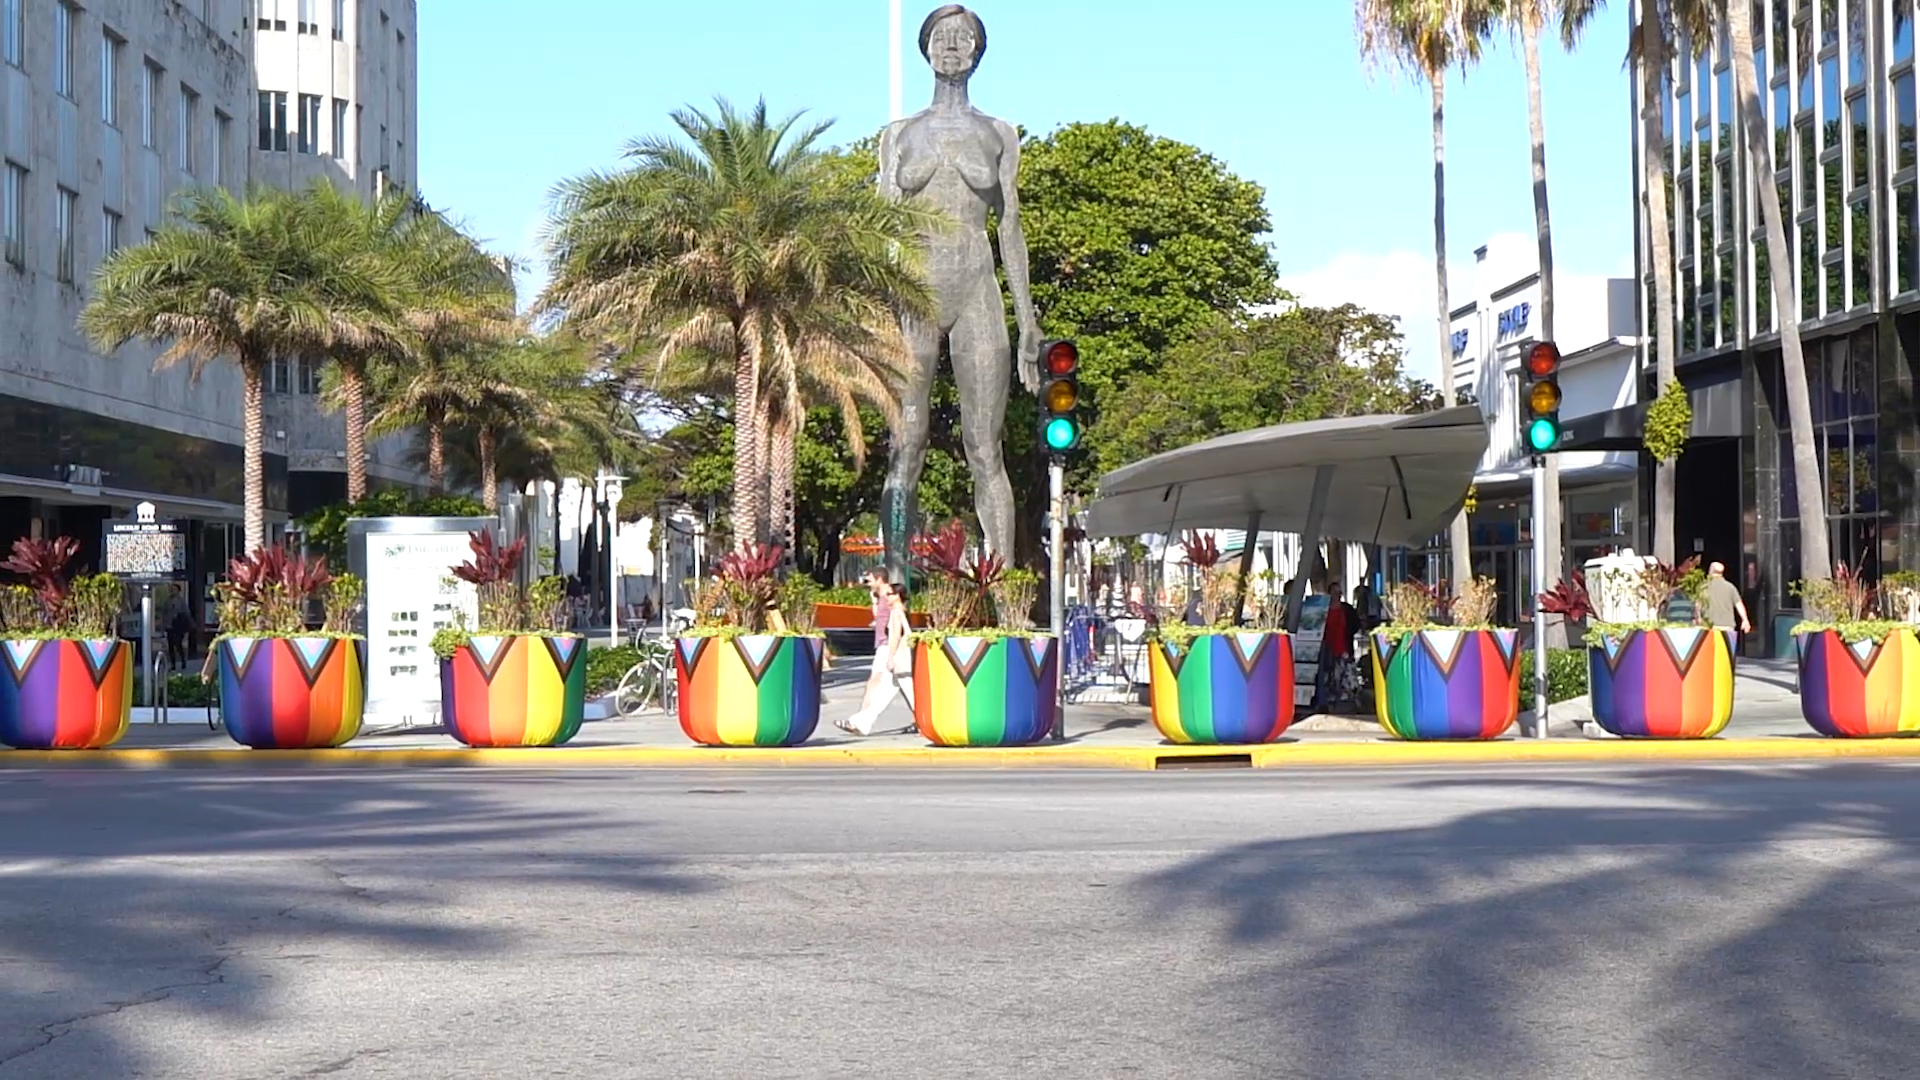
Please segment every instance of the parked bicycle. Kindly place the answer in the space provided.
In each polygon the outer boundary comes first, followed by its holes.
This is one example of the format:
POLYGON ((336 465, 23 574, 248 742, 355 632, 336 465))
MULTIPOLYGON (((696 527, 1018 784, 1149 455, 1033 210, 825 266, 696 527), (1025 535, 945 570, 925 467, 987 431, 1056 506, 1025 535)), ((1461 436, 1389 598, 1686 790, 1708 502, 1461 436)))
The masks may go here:
POLYGON ((677 681, 673 658, 675 634, 691 625, 691 620, 676 616, 670 630, 649 635, 644 628, 635 633, 634 645, 641 658, 624 673, 614 692, 613 705, 617 716, 632 717, 656 705, 662 712, 673 713, 677 706, 677 681))

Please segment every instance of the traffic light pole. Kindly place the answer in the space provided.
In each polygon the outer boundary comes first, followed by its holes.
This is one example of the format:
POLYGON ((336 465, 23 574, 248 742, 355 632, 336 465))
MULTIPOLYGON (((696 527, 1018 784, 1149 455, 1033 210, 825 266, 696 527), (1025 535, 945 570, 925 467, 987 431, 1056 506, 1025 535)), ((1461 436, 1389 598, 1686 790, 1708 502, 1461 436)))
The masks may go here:
POLYGON ((1545 509, 1546 488, 1544 455, 1534 454, 1531 459, 1532 504, 1531 508, 1533 605, 1533 671, 1534 737, 1545 739, 1548 735, 1548 704, 1547 617, 1537 595, 1546 590, 1547 563, 1544 524, 1548 519, 1545 509))
POLYGON ((1064 713, 1066 670, 1064 550, 1065 536, 1064 462, 1059 454, 1051 454, 1049 465, 1049 489, 1050 551, 1049 555, 1050 631, 1055 641, 1057 678, 1054 692, 1056 696, 1052 737, 1053 741, 1063 741, 1065 737, 1064 713))

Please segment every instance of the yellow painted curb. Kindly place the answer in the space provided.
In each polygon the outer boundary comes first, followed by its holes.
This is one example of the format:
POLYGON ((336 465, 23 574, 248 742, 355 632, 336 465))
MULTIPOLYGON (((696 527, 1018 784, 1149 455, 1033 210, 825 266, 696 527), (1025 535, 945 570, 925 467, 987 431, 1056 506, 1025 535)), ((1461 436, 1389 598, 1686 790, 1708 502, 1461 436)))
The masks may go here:
POLYGON ((1455 764, 1853 759, 1920 758, 1920 739, 1831 740, 1808 737, 1770 738, 1655 741, 1506 739, 1487 742, 1398 742, 1286 743, 1257 746, 1126 746, 1046 745, 1022 748, 850 747, 825 746, 792 748, 612 747, 473 749, 458 747, 395 749, 351 747, 330 750, 170 749, 112 749, 96 751, 0 751, 0 769, 64 767, 138 769, 205 768, 383 769, 398 768, 679 768, 702 767, 1024 768, 1146 770, 1214 765, 1265 768, 1419 766, 1455 764))

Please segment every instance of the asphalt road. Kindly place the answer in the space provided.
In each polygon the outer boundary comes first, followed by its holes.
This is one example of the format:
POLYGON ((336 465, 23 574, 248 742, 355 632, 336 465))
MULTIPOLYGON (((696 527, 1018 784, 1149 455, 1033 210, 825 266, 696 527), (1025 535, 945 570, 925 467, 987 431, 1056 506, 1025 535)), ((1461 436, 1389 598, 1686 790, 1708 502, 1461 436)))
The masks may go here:
POLYGON ((253 776, 73 772, 0 774, 0 1080, 156 1078, 1046 1077, 1799 1078, 1912 1076, 1920 1049, 1920 774, 1913 766, 1853 764, 1812 767, 1611 768, 1279 773, 1046 774, 453 772, 253 776))

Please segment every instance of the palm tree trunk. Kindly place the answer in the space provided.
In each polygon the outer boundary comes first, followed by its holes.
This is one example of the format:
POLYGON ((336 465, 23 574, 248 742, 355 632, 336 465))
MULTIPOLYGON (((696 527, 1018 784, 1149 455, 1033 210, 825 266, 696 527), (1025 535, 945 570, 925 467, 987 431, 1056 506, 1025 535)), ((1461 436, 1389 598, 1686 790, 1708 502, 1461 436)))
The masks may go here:
MULTIPOLYGON (((1763 115, 1749 20, 1737 14, 1727 19, 1734 70, 1750 164, 1765 227, 1774 309, 1779 325, 1800 529, 1800 577, 1807 581, 1829 579, 1833 565, 1830 554, 1825 499, 1812 426, 1806 364, 1798 325, 1800 299, 1788 269, 1795 263, 1788 245, 1771 156, 1769 126, 1758 121, 1763 115)), ((1817 273, 1817 267, 1801 266, 1801 273, 1817 273)))
MULTIPOLYGON (((1540 0, 1523 0, 1519 14, 1527 77, 1533 189, 1539 269, 1538 340, 1553 341, 1554 332, 1554 308, 1551 221, 1548 198, 1542 93, 1538 51, 1538 38, 1541 22, 1540 0)), ((1548 453, 1545 457, 1542 505, 1539 509, 1540 533, 1533 542, 1542 545, 1545 558, 1545 579, 1534 583, 1536 592, 1565 577, 1561 544, 1562 526, 1558 454, 1548 453)), ((1548 620, 1547 644, 1552 649, 1566 646, 1564 621, 1553 617, 1548 620)))
MULTIPOLYGON (((1431 92, 1434 171, 1434 225, 1437 319, 1440 370, 1439 379, 1443 404, 1450 407, 1456 403, 1451 336, 1451 309, 1447 274, 1444 111, 1446 68, 1426 72, 1431 92)), ((1470 533, 1467 512, 1462 508, 1449 525, 1450 577, 1456 588, 1471 579, 1470 533)))
POLYGON ((243 382, 243 519, 246 551, 250 553, 266 547, 264 453, 265 432, 264 399, 265 362, 257 358, 243 357, 241 363, 243 382))
MULTIPOLYGON (((1672 225, 1666 187, 1668 155, 1662 120, 1668 73, 1666 45, 1658 4, 1649 0, 1640 2, 1639 51, 1642 80, 1642 173, 1650 258, 1654 267, 1654 313, 1652 333, 1656 358, 1656 394, 1675 381, 1675 307, 1672 250, 1672 225)), ((1677 460, 1667 459, 1655 463, 1653 550, 1657 559, 1670 565, 1675 561, 1675 501, 1677 481, 1677 460)))
POLYGON ((366 443, 367 415, 366 373, 364 365, 357 361, 341 361, 340 368, 342 393, 345 400, 345 427, 347 474, 347 500, 356 503, 367 496, 367 466, 368 460, 366 443))
POLYGON ((446 487, 445 440, 445 408, 430 408, 426 413, 426 423, 428 442, 428 471, 430 492, 437 495, 444 493, 446 487))
POLYGON ((765 541, 767 534, 767 474, 758 400, 759 373, 757 359, 748 349, 736 323, 733 414, 734 426, 734 453, 732 507, 734 542, 738 545, 765 541))
POLYGON ((477 439, 481 470, 481 482, 483 489, 483 506, 488 514, 498 512, 498 489, 496 456, 497 436, 492 426, 482 424, 479 429, 477 439))
POLYGON ((795 518, 796 434, 790 422, 780 421, 771 427, 768 468, 770 499, 770 514, 772 530, 790 547, 796 543, 795 518))

